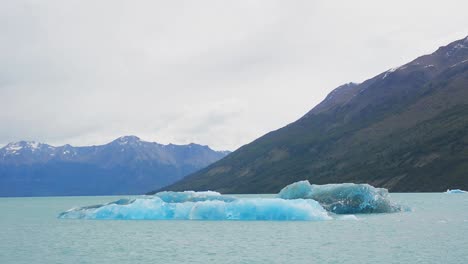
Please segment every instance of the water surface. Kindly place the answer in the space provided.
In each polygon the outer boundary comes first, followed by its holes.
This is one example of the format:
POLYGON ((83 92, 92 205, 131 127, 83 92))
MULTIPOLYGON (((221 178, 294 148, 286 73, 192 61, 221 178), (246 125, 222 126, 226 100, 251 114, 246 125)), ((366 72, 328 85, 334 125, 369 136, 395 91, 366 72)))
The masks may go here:
POLYGON ((93 220, 62 220, 56 218, 59 213, 72 207, 115 201, 121 197, 64 197, 30 198, 0 198, 0 264, 19 263, 154 263, 366 263, 372 262, 385 263, 468 263, 468 194, 428 194, 391 194, 392 200, 411 207, 414 211, 391 214, 357 215, 359 221, 347 220, 337 220, 313 222, 239 221, 115 221, 93 220))

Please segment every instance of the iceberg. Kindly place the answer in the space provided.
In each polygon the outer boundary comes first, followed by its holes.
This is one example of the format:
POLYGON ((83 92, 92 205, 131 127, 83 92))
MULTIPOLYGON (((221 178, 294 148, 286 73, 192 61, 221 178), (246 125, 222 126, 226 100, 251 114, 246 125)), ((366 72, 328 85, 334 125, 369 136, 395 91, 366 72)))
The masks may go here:
POLYGON ((286 200, 277 198, 252 198, 238 199, 231 197, 229 201, 223 201, 224 198, 216 199, 212 196, 207 196, 206 201, 200 198, 206 194, 199 194, 195 193, 190 194, 164 193, 159 193, 152 197, 147 197, 130 200, 125 199, 103 205, 99 205, 76 208, 67 211, 60 214, 58 218, 67 219, 109 219, 132 220, 274 220, 278 221, 287 220, 319 221, 332 219, 324 208, 316 201, 309 199, 286 200))
POLYGON ((312 199, 318 202, 328 211, 338 214, 351 214, 374 213, 388 213, 402 211, 401 207, 391 202, 387 190, 382 188, 376 188, 367 184, 356 184, 350 183, 336 184, 316 185, 310 184, 307 180, 293 183, 283 188, 276 197, 286 199, 312 199))
POLYGON ((402 211, 401 207, 392 203, 389 199, 387 189, 375 188, 367 184, 354 184, 350 183, 340 184, 312 185, 307 181, 300 181, 287 186, 280 191, 276 198, 239 198, 232 196, 223 195, 217 192, 210 191, 200 192, 191 191, 179 192, 160 192, 150 196, 144 196, 133 199, 120 199, 111 203, 74 208, 62 213, 58 217, 62 219, 108 219, 131 220, 259 220, 290 221, 294 220, 303 221, 317 221, 334 219, 341 220, 359 220, 352 214, 369 213, 388 213, 402 211))
POLYGON ((455 194, 468 193, 468 192, 460 189, 451 189, 453 190, 448 189, 445 193, 451 194, 455 194))

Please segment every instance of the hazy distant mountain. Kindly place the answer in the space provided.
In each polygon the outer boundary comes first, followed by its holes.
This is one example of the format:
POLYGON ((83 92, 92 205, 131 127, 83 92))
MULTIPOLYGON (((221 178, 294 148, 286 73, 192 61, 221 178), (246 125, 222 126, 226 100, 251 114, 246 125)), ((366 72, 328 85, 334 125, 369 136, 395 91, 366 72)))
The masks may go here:
POLYGON ((56 147, 40 143, 23 141, 9 144, 0 149, 0 196, 84 195, 135 194, 142 193, 155 186, 163 187, 180 179, 186 175, 204 167, 218 160, 229 153, 224 151, 214 151, 208 147, 195 144, 183 145, 164 145, 152 142, 145 142, 134 136, 125 136, 117 139, 108 144, 99 146, 75 147, 68 145, 56 147))
POLYGON ((346 182, 365 183, 388 188, 392 191, 444 191, 448 188, 468 189, 468 37, 440 48, 432 54, 420 57, 409 63, 382 73, 360 84, 351 83, 339 87, 329 94, 326 99, 297 121, 278 130, 271 132, 249 144, 242 147, 225 158, 167 188, 171 190, 216 190, 227 193, 274 193, 287 184, 304 179, 317 184, 346 182))

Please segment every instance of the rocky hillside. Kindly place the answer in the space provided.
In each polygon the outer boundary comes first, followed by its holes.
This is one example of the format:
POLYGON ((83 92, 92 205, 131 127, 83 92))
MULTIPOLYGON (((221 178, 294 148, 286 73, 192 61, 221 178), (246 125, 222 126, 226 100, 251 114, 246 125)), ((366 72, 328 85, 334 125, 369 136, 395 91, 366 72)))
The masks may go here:
POLYGON ((448 188, 468 189, 468 37, 440 48, 432 54, 420 57, 402 66, 388 70, 360 84, 350 83, 339 87, 333 91, 318 105, 297 121, 262 137, 242 147, 225 158, 205 168, 166 188, 170 190, 215 190, 225 193, 276 193, 284 186, 293 182, 306 179, 316 184, 351 182, 358 183, 369 183, 395 192, 444 191, 448 188))

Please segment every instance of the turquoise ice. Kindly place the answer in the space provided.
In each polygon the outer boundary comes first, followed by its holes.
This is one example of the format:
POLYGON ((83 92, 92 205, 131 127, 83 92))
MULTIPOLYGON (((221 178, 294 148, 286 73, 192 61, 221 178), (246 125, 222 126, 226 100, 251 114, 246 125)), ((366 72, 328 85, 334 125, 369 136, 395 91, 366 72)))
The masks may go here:
POLYGON ((468 192, 460 189, 448 189, 446 192, 446 193, 451 194, 455 194, 468 193, 468 192))
MULTIPOLYGON (((94 206, 71 209, 59 215, 59 218, 84 219, 109 219, 132 220, 279 220, 297 220, 318 221, 331 219, 326 210, 316 201, 309 199, 286 200, 275 198, 253 198, 235 199, 231 201, 213 200, 208 200, 192 202, 165 202, 157 195, 152 197, 140 198, 126 201, 123 203, 115 202, 107 204, 94 206)), ((177 192, 170 195, 177 195, 177 192)))
POLYGON ((217 192, 211 191, 197 192, 193 191, 175 192, 167 191, 163 191, 165 192, 160 192, 153 195, 158 197, 165 202, 170 203, 192 202, 207 201, 213 201, 217 200, 218 201, 231 202, 237 199, 231 196, 223 195, 217 192))
POLYGON ((358 184, 348 183, 338 184, 316 185, 311 184, 307 181, 300 181, 289 185, 283 188, 277 196, 278 198, 287 199, 312 199, 318 202, 328 211, 338 214, 380 213, 386 213, 397 212, 402 210, 401 206, 392 203, 389 198, 388 191, 382 188, 376 188, 367 184, 358 184))
POLYGON ((300 181, 287 186, 280 191, 276 198, 238 198, 211 191, 201 192, 190 191, 180 192, 160 192, 150 196, 145 196, 134 199, 122 199, 106 204, 74 208, 60 214, 58 218, 75 219, 108 219, 131 220, 273 220, 278 221, 287 220, 318 221, 322 220, 339 219, 343 220, 357 219, 353 216, 345 217, 336 217, 335 214, 380 213, 387 213, 400 211, 401 207, 389 201, 387 189, 375 188, 366 184, 347 184, 312 185, 307 181, 300 181))

